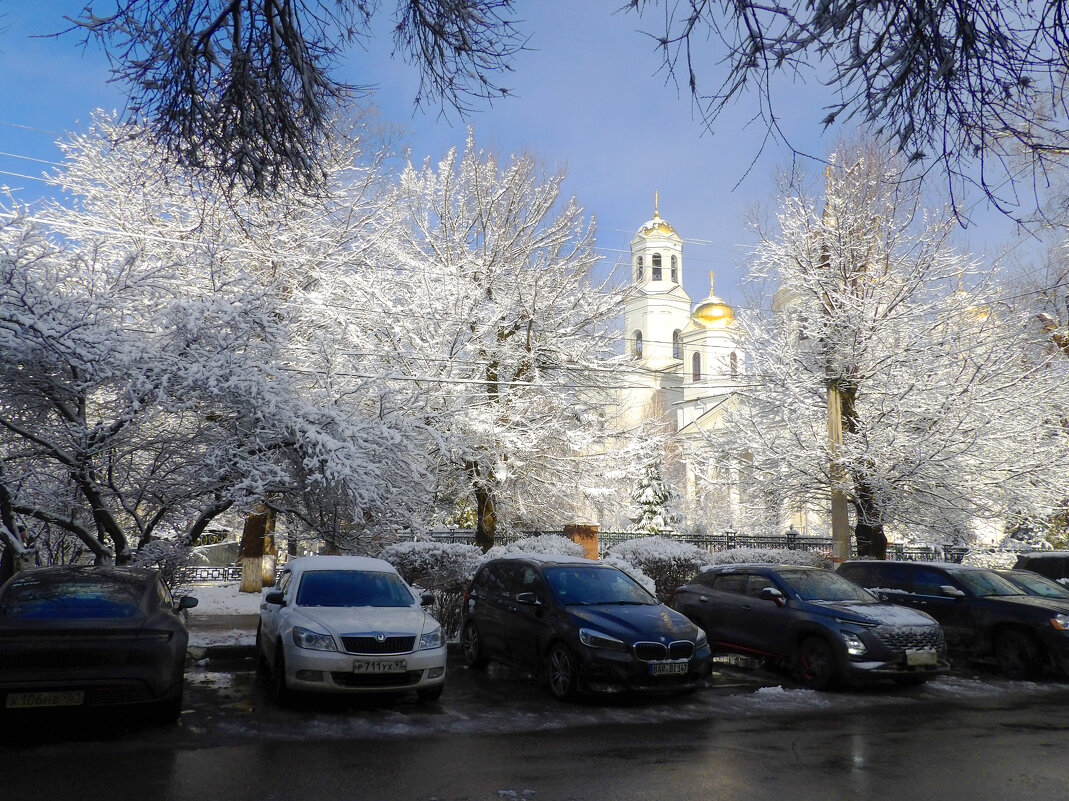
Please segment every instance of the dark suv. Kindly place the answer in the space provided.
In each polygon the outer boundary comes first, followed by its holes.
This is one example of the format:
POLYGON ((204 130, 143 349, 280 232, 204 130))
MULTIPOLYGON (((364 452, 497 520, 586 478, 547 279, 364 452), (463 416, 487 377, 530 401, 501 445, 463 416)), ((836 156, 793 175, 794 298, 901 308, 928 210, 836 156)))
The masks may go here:
POLYGON ((573 697, 579 689, 610 691, 618 689, 677 690, 697 687, 710 673, 711 659, 706 635, 686 617, 665 606, 622 570, 592 560, 562 556, 525 555, 491 560, 480 567, 467 594, 461 640, 464 659, 468 667, 480 667, 489 659, 546 675, 550 691, 561 700, 573 697))
POLYGON ((942 624, 951 650, 978 659, 994 658, 1002 672, 1011 679, 1033 677, 1049 665, 1064 673, 1069 667, 1069 600, 1050 598, 1033 595, 989 569, 952 564, 857 560, 844 563, 837 568, 840 574, 896 603, 910 606, 930 614, 942 624))
POLYGON ((930 616, 879 601, 875 596, 832 571, 813 567, 787 565, 741 564, 705 568, 690 583, 676 590, 676 608, 705 629, 714 648, 767 658, 797 670, 800 678, 814 689, 827 689, 844 679, 856 682, 864 679, 891 678, 903 684, 917 683, 949 669, 943 632, 930 616))

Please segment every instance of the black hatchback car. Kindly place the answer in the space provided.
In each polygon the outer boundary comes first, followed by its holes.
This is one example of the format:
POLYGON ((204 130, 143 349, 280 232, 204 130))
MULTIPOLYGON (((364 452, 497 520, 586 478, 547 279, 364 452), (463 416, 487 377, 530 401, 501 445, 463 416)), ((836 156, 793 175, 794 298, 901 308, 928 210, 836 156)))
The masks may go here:
POLYGON ((855 682, 887 677, 903 684, 917 683, 949 670, 944 636, 937 622, 927 615, 880 601, 876 596, 827 569, 791 565, 740 564, 705 568, 690 583, 676 590, 676 608, 703 628, 715 649, 765 658, 794 670, 809 687, 826 690, 844 680, 855 682))
POLYGON ((188 633, 180 611, 196 605, 197 599, 186 596, 175 602, 155 570, 127 567, 55 566, 22 570, 0 587, 0 697, 5 711, 32 713, 58 707, 86 709, 105 707, 146 710, 160 724, 178 719, 181 709, 188 633))
POLYGON ((1069 671, 1069 600, 1033 595, 990 569, 946 563, 920 563, 897 561, 856 560, 844 563, 838 567, 839 573, 861 585, 877 591, 885 598, 926 612, 942 623, 951 651, 976 659, 994 659, 1003 673, 1010 678, 1032 678, 1049 665, 1064 673, 1069 671))
POLYGON ((572 698, 579 690, 608 691, 627 689, 650 691, 696 688, 709 674, 712 662, 705 633, 681 614, 665 606, 622 570, 592 560, 562 556, 525 555, 491 560, 480 567, 466 596, 461 638, 464 660, 469 667, 481 667, 490 659, 545 675, 551 693, 561 700, 572 698))

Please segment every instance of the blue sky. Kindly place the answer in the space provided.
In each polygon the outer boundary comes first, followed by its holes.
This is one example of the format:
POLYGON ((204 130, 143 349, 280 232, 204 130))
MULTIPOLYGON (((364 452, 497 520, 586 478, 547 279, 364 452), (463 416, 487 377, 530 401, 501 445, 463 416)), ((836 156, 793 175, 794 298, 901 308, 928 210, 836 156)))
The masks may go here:
MULTIPOLYGON (((747 124, 756 111, 752 97, 728 111, 710 134, 692 116, 688 93, 666 83, 653 42, 639 28, 653 29, 657 21, 612 12, 623 3, 545 1, 519 4, 530 49, 515 60, 515 73, 502 82, 515 94, 462 120, 412 110, 418 78, 409 66, 390 59, 391 43, 387 36, 374 38, 365 49, 354 49, 343 62, 337 77, 353 84, 376 84, 374 99, 383 119, 402 125, 414 159, 438 158, 451 146, 463 147, 468 123, 474 127, 479 145, 505 155, 526 149, 552 169, 567 169, 566 189, 597 219, 599 247, 610 264, 623 256, 636 229, 652 215, 654 191, 660 192, 660 213, 684 238, 684 286, 695 302, 709 293, 708 271, 717 272, 716 293, 732 303, 743 303, 740 288, 749 236, 744 219, 756 207, 775 210, 775 171, 790 163, 790 150, 773 141, 760 151, 766 129, 760 120, 747 124)), ((98 47, 80 48, 76 34, 55 38, 30 38, 64 29, 63 15, 78 14, 83 0, 46 0, 18 3, 0 1, 0 66, 6 82, 0 101, 0 185, 8 185, 19 200, 38 198, 47 188, 33 178, 45 170, 60 156, 53 142, 66 131, 83 129, 94 108, 122 109, 123 97, 109 81, 107 60, 98 47)), ((796 150, 823 158, 835 140, 822 136, 820 86, 793 85, 780 96, 776 111, 796 150)), ((961 246, 991 253, 1010 241, 1012 226, 993 215, 958 238, 961 246)), ((380 11, 378 29, 388 29, 388 14, 380 11)), ((819 176, 819 165, 808 161, 808 169, 819 176)), ((99 14, 111 4, 99 2, 99 14)))

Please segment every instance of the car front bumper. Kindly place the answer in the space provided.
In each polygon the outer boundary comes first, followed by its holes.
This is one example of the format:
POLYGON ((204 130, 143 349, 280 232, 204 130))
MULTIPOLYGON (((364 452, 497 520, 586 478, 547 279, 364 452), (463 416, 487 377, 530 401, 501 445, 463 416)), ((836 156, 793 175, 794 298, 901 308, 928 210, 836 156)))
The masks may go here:
POLYGON ((446 676, 446 647, 442 647, 399 654, 372 656, 304 649, 292 645, 287 647, 285 658, 287 684, 291 689, 316 693, 351 693, 355 694, 427 689, 443 684, 446 676))
POLYGON ((596 692, 618 692, 624 690, 635 690, 645 692, 673 692, 700 686, 710 675, 712 662, 710 649, 706 645, 698 649, 687 662, 687 672, 664 675, 655 675, 651 666, 657 664, 641 660, 629 653, 579 646, 575 647, 580 656, 580 682, 586 689, 596 692))

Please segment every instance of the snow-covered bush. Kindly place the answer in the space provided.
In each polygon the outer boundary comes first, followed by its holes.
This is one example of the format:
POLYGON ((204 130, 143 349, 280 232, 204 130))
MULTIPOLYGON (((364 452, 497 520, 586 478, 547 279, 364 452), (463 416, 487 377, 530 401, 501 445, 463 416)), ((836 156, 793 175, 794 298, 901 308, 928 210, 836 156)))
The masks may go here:
POLYGON ((487 559, 525 553, 544 554, 556 554, 577 557, 582 557, 586 554, 584 547, 578 543, 562 535, 544 534, 518 540, 514 542, 490 548, 485 555, 487 559))
POLYGON ((604 564, 614 567, 621 570, 627 574, 653 595, 657 595, 656 583, 638 567, 622 559, 611 556, 606 556, 599 560, 604 564))
POLYGON ((442 625, 447 638, 455 638, 458 634, 463 612, 463 595, 485 557, 481 550, 475 546, 459 543, 444 543, 429 541, 401 542, 388 546, 380 553, 380 557, 391 563, 408 583, 435 592, 435 601, 430 610, 442 625))
POLYGON ((990 547, 988 548, 974 548, 969 550, 962 559, 962 564, 991 569, 1008 569, 1013 567, 1018 557, 1018 552, 1014 550, 1007 550, 1002 548, 990 547))
POLYGON ((636 567, 655 582, 657 598, 666 603, 672 599, 675 588, 687 582, 703 564, 709 563, 709 554, 696 546, 687 543, 656 536, 625 541, 609 548, 606 557, 618 559, 636 567))
POLYGON ((787 564, 802 565, 828 568, 832 565, 822 552, 765 548, 736 548, 706 554, 706 564, 743 564, 747 563, 770 564, 787 564))
POLYGON ((175 596, 181 595, 187 589, 184 570, 192 564, 192 550, 177 540, 154 539, 135 552, 130 562, 132 566, 154 568, 158 570, 162 581, 175 596))

